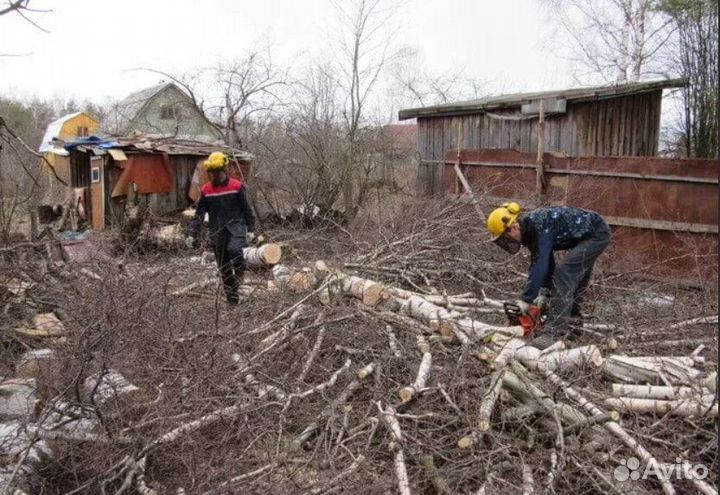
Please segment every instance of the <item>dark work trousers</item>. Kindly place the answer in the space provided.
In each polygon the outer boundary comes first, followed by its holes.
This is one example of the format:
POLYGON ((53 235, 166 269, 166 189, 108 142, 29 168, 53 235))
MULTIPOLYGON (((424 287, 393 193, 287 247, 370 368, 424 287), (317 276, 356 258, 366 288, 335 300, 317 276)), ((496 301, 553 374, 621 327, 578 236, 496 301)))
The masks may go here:
POLYGON ((581 241, 573 248, 569 250, 563 260, 558 264, 553 273, 552 282, 552 298, 548 316, 548 332, 558 337, 568 332, 569 318, 580 316, 580 307, 591 277, 594 264, 597 259, 610 243, 611 233, 609 227, 599 216, 594 222, 594 231, 592 235, 581 241))
POLYGON ((244 232, 231 233, 228 229, 223 229, 216 237, 214 245, 214 251, 216 260, 220 273, 227 302, 231 304, 237 304, 239 301, 238 292, 239 280, 241 280, 245 270, 246 265, 243 255, 243 248, 245 245, 245 237, 244 232))

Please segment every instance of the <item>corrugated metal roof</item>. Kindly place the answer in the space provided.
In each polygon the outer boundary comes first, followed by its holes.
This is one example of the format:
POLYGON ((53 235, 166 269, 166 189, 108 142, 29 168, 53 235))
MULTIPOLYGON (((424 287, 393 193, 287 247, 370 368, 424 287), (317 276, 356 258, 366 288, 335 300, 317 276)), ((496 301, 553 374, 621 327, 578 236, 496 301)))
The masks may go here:
POLYGON ((399 110, 399 120, 422 117, 430 117, 474 113, 481 113, 490 110, 519 107, 532 101, 552 98, 565 99, 568 103, 611 98, 654 91, 666 88, 674 88, 687 86, 687 79, 670 79, 664 80, 581 88, 501 95, 454 103, 399 110))
POLYGON ((50 123, 47 128, 40 145, 38 151, 42 153, 48 152, 53 148, 52 141, 54 138, 58 137, 64 123, 82 114, 84 112, 75 112, 61 117, 50 123))
POLYGON ((170 138, 153 135, 139 135, 131 137, 121 137, 109 139, 92 136, 65 142, 65 149, 78 149, 82 145, 84 151, 109 150, 120 149, 130 153, 137 152, 152 153, 166 153, 170 155, 185 155, 206 156, 215 151, 221 151, 242 162, 250 162, 255 158, 252 154, 246 151, 223 145, 211 145, 205 142, 187 139, 170 138))

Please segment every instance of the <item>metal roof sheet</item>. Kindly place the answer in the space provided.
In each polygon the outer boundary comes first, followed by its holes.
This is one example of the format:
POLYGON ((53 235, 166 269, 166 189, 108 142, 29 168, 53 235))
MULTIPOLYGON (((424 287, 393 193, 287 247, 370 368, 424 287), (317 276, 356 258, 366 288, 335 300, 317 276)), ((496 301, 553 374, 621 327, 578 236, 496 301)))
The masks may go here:
POLYGON ((442 116, 458 114, 481 113, 490 110, 519 107, 526 103, 536 100, 554 98, 566 99, 568 103, 604 99, 659 90, 659 89, 682 87, 688 84, 686 79, 669 79, 663 80, 580 88, 524 93, 508 94, 446 104, 399 110, 399 120, 415 118, 442 116))

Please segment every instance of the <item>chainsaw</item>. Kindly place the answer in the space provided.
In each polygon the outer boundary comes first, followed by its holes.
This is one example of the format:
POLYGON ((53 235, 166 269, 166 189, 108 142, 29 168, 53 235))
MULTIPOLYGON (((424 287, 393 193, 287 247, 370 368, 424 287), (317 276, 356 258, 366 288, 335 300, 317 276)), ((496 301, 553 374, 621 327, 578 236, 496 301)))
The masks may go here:
POLYGON ((539 332, 543 329, 547 317, 542 308, 536 305, 530 305, 527 313, 523 313, 517 304, 513 302, 504 302, 503 306, 510 325, 520 325, 523 330, 523 337, 528 338, 539 332))

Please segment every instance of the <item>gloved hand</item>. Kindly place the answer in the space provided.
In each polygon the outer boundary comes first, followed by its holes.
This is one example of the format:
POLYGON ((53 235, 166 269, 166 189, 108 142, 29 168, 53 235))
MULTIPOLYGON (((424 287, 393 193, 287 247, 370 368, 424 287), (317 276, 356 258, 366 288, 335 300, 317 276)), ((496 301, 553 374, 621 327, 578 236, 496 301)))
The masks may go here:
POLYGON ((194 237, 190 236, 187 236, 185 240, 185 244, 188 249, 192 249, 195 245, 195 241, 194 237))
POLYGON ((266 239, 263 235, 259 235, 258 237, 257 235, 256 244, 259 246, 265 244, 266 240, 266 239))
POLYGON ((248 245, 252 244, 255 239, 256 239, 256 235, 252 232, 247 232, 246 235, 246 244, 248 245))
POLYGON ((516 303, 519 309, 523 315, 528 314, 530 308, 530 304, 522 300, 517 300, 516 303))
POLYGON ((546 307, 549 301, 549 291, 546 287, 540 290, 538 295, 533 302, 533 304, 542 310, 546 307))

